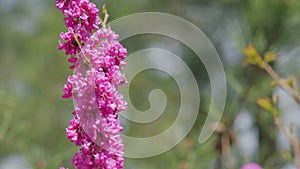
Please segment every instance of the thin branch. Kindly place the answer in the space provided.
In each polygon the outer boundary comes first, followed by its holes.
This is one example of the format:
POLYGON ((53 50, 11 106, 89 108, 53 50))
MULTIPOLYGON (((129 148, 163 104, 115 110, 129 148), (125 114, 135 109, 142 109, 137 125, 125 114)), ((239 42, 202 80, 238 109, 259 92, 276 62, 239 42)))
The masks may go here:
POLYGON ((287 84, 287 82, 279 76, 269 64, 263 62, 260 66, 262 68, 271 76, 274 81, 290 95, 295 99, 298 104, 300 104, 300 96, 298 92, 293 88, 287 84))
POLYGON ((106 6, 107 6, 105 2, 102 7, 102 12, 104 15, 104 19, 101 24, 103 28, 106 28, 106 25, 109 17, 106 6))
POLYGON ((231 169, 235 169, 234 166, 231 156, 230 145, 230 138, 229 134, 225 131, 226 132, 222 133, 221 139, 222 153, 223 154, 226 167, 226 168, 231 169))
POLYGON ((277 117, 275 117, 275 123, 279 129, 288 139, 291 144, 295 155, 297 169, 298 168, 300 167, 300 151, 299 142, 298 140, 293 133, 288 133, 285 129, 282 121, 281 118, 277 117))
POLYGON ((108 20, 109 16, 108 14, 105 14, 104 19, 105 20, 101 23, 103 28, 106 28, 106 24, 108 20))

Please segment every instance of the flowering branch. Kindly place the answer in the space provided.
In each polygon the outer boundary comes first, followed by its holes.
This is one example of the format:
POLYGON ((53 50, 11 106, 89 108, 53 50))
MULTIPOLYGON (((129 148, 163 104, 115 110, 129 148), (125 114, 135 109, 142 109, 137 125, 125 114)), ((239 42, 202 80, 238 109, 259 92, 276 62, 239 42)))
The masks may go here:
POLYGON ((64 42, 59 42, 59 50, 66 50, 65 54, 70 56, 69 62, 73 64, 71 68, 75 70, 74 75, 68 77, 68 80, 64 87, 64 91, 63 98, 72 98, 75 104, 73 118, 70 122, 70 126, 66 130, 67 138, 81 148, 74 156, 72 162, 75 167, 79 169, 94 169, 98 168, 105 169, 122 169, 124 161, 123 157, 124 153, 123 151, 124 147, 119 133, 124 129, 120 125, 120 121, 118 118, 118 113, 126 109, 127 103, 123 100, 123 96, 117 92, 118 86, 128 83, 126 82, 125 75, 121 73, 122 69, 126 64, 123 60, 126 58, 127 51, 118 41, 118 35, 111 30, 105 27, 108 17, 106 5, 102 6, 105 17, 102 23, 103 28, 98 27, 101 20, 98 14, 99 11, 94 4, 88 0, 57 0, 56 5, 66 16, 65 23, 68 28, 68 33, 61 33, 61 38, 64 42), (96 29, 96 32, 91 32, 96 29))

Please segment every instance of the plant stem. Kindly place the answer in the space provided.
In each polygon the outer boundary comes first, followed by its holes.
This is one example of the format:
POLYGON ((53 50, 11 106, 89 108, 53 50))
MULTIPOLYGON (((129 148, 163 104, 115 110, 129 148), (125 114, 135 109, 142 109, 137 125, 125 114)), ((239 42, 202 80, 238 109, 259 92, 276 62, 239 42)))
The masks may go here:
POLYGON ((262 68, 267 72, 276 83, 290 95, 294 98, 297 103, 300 104, 300 96, 299 94, 295 89, 288 85, 286 81, 279 76, 269 64, 263 62, 260 66, 262 68))
POLYGON ((285 129, 283 125, 283 123, 280 117, 275 117, 275 123, 279 129, 288 139, 292 146, 294 153, 296 161, 296 164, 297 168, 300 167, 300 152, 299 141, 294 137, 296 136, 292 134, 294 133, 288 133, 285 129))
POLYGON ((234 166, 233 162, 231 158, 230 143, 230 137, 229 135, 226 131, 222 133, 221 140, 222 154, 223 154, 226 167, 226 168, 231 169, 235 169, 234 166))

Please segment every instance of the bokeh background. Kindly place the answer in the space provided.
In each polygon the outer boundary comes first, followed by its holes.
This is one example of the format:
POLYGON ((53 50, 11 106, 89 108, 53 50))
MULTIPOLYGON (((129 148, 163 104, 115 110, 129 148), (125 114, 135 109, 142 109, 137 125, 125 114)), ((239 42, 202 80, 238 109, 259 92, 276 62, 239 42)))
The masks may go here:
MULTIPOLYGON (((242 64, 245 57, 242 51, 251 41, 261 54, 270 50, 278 54, 278 59, 271 64, 282 77, 294 77, 296 88, 299 81, 300 73, 300 10, 300 1, 296 0, 185 0, 106 0, 111 20, 137 12, 163 12, 179 16, 191 22, 200 28, 209 38, 219 54, 225 69, 227 81, 227 100, 221 124, 230 132, 230 156, 235 168, 239 168, 242 164, 250 161, 259 163, 266 169, 291 169, 295 168, 290 146, 287 140, 276 128, 271 114, 260 109, 256 103, 256 98, 276 93, 280 98, 279 106, 282 119, 287 126, 294 122, 297 127, 296 134, 300 135, 300 107, 292 98, 279 88, 271 88, 269 84, 271 80, 267 74, 253 66, 246 66, 242 64)), ((0 169, 51 169, 63 166, 72 168, 71 161, 73 155, 78 148, 67 140, 65 134, 65 129, 68 125, 73 107, 72 101, 62 99, 62 88, 68 76, 73 73, 63 52, 56 50, 60 32, 66 31, 60 11, 55 8, 55 1, 29 0, 0 0, 0 108, 0 169)), ((144 159, 125 159, 125 169, 156 169, 160 168, 181 169, 226 169, 221 143, 221 134, 217 132, 204 144, 200 144, 196 141, 207 114, 210 104, 210 86, 207 73, 199 58, 185 45, 171 38, 151 34, 135 36, 121 42, 128 50, 129 54, 143 48, 158 47, 172 52, 179 56, 189 65, 197 80, 201 97, 201 103, 197 120, 192 130, 182 142, 171 150, 158 156, 144 159)), ((154 123, 144 125, 127 122, 123 131, 129 135, 142 137, 154 135, 163 131, 172 124, 178 113, 180 98, 178 87, 173 79, 162 72, 154 70, 148 70, 141 73, 130 83, 130 96, 135 107, 141 110, 149 109, 148 95, 151 90, 158 88, 164 90, 169 102, 163 115, 154 123)), ((93 1, 100 7, 105 1, 97 0, 93 1)))

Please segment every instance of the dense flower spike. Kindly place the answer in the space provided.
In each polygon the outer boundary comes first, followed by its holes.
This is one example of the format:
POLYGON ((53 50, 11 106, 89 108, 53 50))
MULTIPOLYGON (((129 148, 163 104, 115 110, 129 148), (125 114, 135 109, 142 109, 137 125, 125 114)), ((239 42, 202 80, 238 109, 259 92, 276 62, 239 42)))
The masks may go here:
POLYGON ((66 33, 63 32, 60 34, 61 42, 59 42, 58 49, 61 50, 65 50, 65 54, 70 56, 69 62, 73 64, 70 68, 74 69, 74 65, 77 59, 74 60, 74 56, 80 52, 80 46, 84 46, 84 44, 89 38, 93 30, 97 30, 99 29, 98 25, 100 24, 100 19, 98 15, 99 11, 96 7, 96 5, 88 0, 56 0, 56 7, 61 10, 66 17, 64 18, 66 26, 67 26, 68 30, 66 33))
POLYGON ((59 49, 66 49, 66 54, 71 56, 68 62, 73 63, 72 67, 75 71, 74 75, 68 77, 67 83, 64 86, 64 91, 63 98, 72 98, 75 104, 74 117, 70 122, 70 126, 66 130, 67 138, 81 148, 74 156, 72 162, 77 169, 119 169, 123 168, 123 151, 124 147, 121 140, 120 133, 123 129, 118 118, 118 112, 125 110, 127 103, 123 100, 123 96, 118 93, 118 86, 126 84, 125 76, 122 72, 122 66, 127 64, 123 61, 126 57, 127 51, 118 41, 118 35, 109 29, 104 28, 98 29, 99 20, 98 16, 98 10, 95 5, 87 0, 56 0, 56 6, 66 15, 65 22, 68 28, 68 33, 61 33, 60 37, 64 42, 59 44, 59 49), (92 30, 97 30, 92 36, 92 30))

